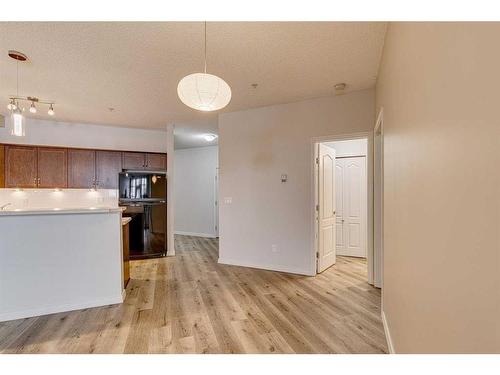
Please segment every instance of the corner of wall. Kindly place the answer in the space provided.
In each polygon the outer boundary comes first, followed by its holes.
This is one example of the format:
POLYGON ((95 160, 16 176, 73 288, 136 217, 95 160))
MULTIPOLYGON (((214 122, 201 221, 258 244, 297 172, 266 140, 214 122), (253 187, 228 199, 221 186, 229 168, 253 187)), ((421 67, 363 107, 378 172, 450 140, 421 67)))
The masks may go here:
POLYGON ((392 338, 386 316, 384 310, 381 310, 381 315, 384 331, 386 338, 388 349, 390 354, 396 354, 393 343, 392 338))

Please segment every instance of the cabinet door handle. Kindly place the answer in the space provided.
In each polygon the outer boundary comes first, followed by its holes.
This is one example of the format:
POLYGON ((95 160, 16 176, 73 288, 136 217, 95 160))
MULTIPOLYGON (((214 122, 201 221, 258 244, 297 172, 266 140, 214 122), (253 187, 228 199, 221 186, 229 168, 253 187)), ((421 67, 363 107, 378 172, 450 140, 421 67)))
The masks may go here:
POLYGON ((35 176, 34 181, 34 185, 36 188, 37 184, 37 179, 35 176))

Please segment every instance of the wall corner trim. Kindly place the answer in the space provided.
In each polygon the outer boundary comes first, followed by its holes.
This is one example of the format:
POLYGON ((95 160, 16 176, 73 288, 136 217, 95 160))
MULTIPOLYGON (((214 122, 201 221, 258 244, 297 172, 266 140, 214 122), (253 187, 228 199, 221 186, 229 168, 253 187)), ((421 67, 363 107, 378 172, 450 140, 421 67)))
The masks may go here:
POLYGON ((388 348, 390 354, 396 354, 395 350, 394 349, 392 338, 390 332, 389 327, 384 311, 381 311, 381 316, 385 334, 387 342, 388 348))

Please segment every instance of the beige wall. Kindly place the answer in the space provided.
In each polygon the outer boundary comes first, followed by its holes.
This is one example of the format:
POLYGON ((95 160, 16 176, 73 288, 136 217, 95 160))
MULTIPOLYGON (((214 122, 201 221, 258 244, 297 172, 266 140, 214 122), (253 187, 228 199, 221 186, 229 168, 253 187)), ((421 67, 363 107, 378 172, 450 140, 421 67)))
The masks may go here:
POLYGON ((317 137, 367 131, 374 127, 374 90, 364 90, 340 96, 323 98, 282 105, 278 105, 237 112, 221 114, 219 118, 219 143, 220 191, 219 195, 220 233, 220 262, 306 274, 315 272, 315 263, 312 256, 313 227, 312 220, 313 200, 312 177, 312 138, 317 137), (288 182, 281 183, 280 174, 288 174, 288 182), (227 196, 233 199, 231 205, 224 201, 227 196))
POLYGON ((385 241, 383 305, 396 352, 500 352, 499 329, 500 264, 499 260, 500 204, 499 176, 500 172, 500 48, 500 24, 432 23, 397 23, 389 25, 376 91, 377 108, 384 107, 385 157, 385 241))

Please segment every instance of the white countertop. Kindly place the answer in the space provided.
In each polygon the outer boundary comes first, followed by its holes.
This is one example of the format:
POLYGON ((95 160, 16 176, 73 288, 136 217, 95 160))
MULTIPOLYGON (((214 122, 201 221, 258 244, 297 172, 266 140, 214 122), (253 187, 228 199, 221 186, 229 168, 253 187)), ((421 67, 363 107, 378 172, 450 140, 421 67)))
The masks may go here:
POLYGON ((90 207, 88 208, 36 208, 16 209, 12 209, 0 210, 0 217, 5 216, 45 215, 64 214, 85 214, 104 213, 108 213, 121 212, 125 209, 122 207, 90 207))

